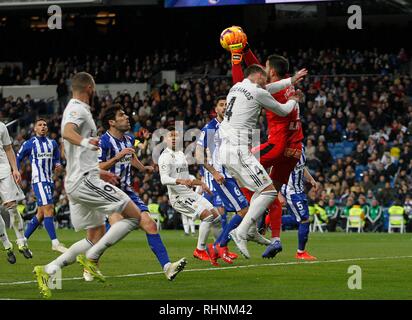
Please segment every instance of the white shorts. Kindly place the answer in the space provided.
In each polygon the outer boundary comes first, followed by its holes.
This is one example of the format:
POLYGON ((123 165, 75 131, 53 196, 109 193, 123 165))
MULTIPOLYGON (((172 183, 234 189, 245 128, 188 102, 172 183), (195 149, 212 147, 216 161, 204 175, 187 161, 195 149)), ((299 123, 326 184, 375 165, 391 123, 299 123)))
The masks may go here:
POLYGON ((100 179, 98 175, 88 175, 81 180, 81 181, 74 191, 68 194, 70 210, 71 221, 76 231, 97 227, 105 224, 105 217, 114 213, 120 213, 124 210, 130 199, 125 193, 118 188, 100 179))
POLYGON ((273 183, 269 175, 260 163, 248 149, 244 148, 234 147, 227 144, 222 144, 220 151, 220 158, 223 165, 229 172, 232 177, 236 179, 241 186, 245 187, 254 192, 260 192, 273 183))
POLYGON ((12 175, 10 173, 10 175, 2 179, 0 179, 0 198, 4 205, 4 203, 6 203, 14 201, 20 201, 25 199, 25 196, 22 190, 16 183, 12 175))
POLYGON ((195 192, 189 195, 185 195, 177 196, 177 199, 172 203, 172 207, 177 211, 182 214, 194 219, 194 220, 198 219, 202 212, 206 210, 210 211, 214 209, 213 205, 207 200, 199 194, 195 192))

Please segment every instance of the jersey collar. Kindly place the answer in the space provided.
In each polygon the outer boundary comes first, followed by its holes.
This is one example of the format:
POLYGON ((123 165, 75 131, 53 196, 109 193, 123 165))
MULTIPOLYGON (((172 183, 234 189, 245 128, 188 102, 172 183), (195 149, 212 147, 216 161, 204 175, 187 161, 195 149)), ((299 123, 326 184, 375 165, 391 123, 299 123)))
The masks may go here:
POLYGON ((87 104, 80 100, 75 98, 71 98, 74 100, 78 102, 82 105, 83 105, 89 112, 91 107, 87 104))

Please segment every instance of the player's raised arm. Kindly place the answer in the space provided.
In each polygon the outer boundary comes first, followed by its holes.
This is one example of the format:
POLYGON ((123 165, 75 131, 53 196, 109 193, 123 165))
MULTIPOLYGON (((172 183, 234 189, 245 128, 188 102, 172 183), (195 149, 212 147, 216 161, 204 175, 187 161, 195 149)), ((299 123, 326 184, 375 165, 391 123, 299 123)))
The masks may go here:
POLYGON ((275 100, 267 90, 259 88, 256 93, 256 98, 257 100, 264 108, 269 110, 275 113, 280 116, 287 116, 295 107, 298 101, 298 97, 293 97, 288 101, 284 104, 282 104, 275 100))
POLYGON ((274 82, 270 83, 266 85, 266 90, 268 90, 270 94, 274 94, 292 85, 294 85, 298 83, 303 80, 303 79, 308 73, 307 69, 300 69, 294 76, 274 82))

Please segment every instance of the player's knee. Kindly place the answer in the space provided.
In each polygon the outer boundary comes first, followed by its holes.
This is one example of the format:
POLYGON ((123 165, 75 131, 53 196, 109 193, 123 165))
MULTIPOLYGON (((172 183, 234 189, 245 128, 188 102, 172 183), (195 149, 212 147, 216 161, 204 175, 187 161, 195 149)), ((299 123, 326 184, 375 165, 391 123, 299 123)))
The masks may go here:
POLYGON ((53 217, 54 215, 54 210, 53 206, 49 205, 47 206, 45 206, 42 213, 43 213, 44 216, 49 217, 53 217))
POLYGON ((270 185, 264 188, 261 192, 261 193, 266 192, 272 191, 276 191, 275 186, 272 184, 270 184, 270 185))
POLYGON ((244 217, 248 211, 249 207, 245 207, 247 208, 244 208, 237 212, 238 215, 242 217, 244 217))
POLYGON ((158 232, 156 222, 153 220, 148 212, 143 212, 141 216, 140 227, 147 233, 151 234, 155 234, 158 232))
POLYGON ((12 202, 4 203, 3 205, 7 210, 15 208, 17 204, 16 205, 16 201, 10 201, 12 202))
POLYGON ((215 218, 213 214, 210 211, 206 210, 205 211, 204 210, 200 216, 200 218, 203 222, 207 222, 211 223, 213 222, 215 218))

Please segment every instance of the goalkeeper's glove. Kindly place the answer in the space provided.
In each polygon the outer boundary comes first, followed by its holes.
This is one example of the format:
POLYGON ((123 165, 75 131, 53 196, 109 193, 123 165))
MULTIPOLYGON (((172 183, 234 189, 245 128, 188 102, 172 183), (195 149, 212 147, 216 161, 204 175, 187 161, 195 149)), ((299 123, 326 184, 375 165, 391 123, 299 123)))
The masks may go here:
POLYGON ((240 64, 242 60, 245 47, 244 43, 247 43, 247 38, 246 34, 242 33, 235 33, 234 35, 234 39, 230 40, 232 44, 229 44, 228 46, 231 52, 232 58, 232 64, 240 64))

